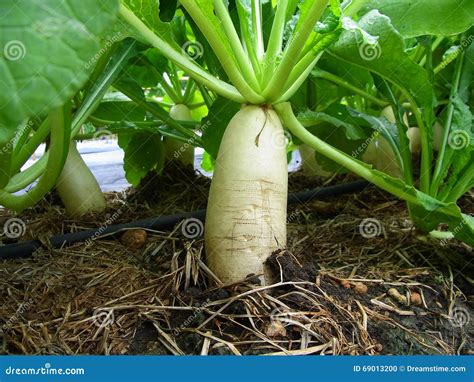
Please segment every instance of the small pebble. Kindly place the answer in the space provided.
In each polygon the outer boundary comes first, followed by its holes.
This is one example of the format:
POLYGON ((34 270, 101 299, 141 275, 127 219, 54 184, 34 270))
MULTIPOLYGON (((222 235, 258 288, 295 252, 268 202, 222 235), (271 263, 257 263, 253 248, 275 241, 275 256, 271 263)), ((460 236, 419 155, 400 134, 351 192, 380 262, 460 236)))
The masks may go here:
POLYGON ((341 280, 341 285, 346 289, 350 289, 351 286, 350 285, 349 281, 345 280, 341 280))
POLYGON ((285 327, 279 322, 275 320, 276 321, 272 321, 266 329, 266 335, 269 337, 286 337, 287 333, 285 327))
POLYGON ((420 294, 416 292, 412 292, 410 296, 410 300, 411 304, 418 306, 422 305, 422 299, 420 294))
POLYGON ((137 229, 135 230, 129 230, 124 233, 121 237, 120 240, 123 245, 129 249, 133 251, 135 251, 141 248, 145 245, 147 234, 145 230, 137 229))
POLYGON ((353 288, 355 291, 356 292, 360 294, 366 294, 368 290, 368 287, 364 284, 360 282, 356 282, 353 284, 353 288))

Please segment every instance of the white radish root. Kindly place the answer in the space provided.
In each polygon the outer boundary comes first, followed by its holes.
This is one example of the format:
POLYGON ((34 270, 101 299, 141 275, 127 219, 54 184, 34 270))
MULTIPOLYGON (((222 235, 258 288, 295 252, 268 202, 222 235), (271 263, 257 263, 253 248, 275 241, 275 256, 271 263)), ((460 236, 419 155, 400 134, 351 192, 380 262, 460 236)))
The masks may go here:
POLYGON ((286 246, 287 183, 288 179, 285 135, 279 118, 273 110, 255 106, 244 106, 231 120, 223 137, 216 162, 208 203, 205 231, 206 254, 208 263, 213 272, 225 283, 237 282, 252 274, 259 274, 264 284, 270 282, 270 277, 264 268, 264 263, 271 253, 286 246))

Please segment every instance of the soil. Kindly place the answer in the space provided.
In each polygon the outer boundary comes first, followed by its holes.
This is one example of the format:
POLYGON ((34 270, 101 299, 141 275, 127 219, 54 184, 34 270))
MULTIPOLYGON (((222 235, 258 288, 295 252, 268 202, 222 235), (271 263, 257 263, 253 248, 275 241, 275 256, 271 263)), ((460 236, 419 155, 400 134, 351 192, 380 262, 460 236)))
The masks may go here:
MULTIPOLYGON (((205 264, 204 242, 201 236, 190 239, 183 236, 180 224, 172 232, 137 232, 137 238, 108 237, 55 250, 43 247, 28 259, 0 261, 0 354, 388 354, 472 354, 474 327, 473 249, 457 241, 441 242, 417 232, 412 226, 403 203, 373 187, 367 187, 363 192, 290 206, 288 213, 288 248, 271 255, 266 263, 275 278, 272 285, 262 287, 253 275, 237 284, 223 285, 212 278, 205 264)), ((148 177, 139 190, 107 194, 109 206, 105 214, 86 216, 75 220, 66 218, 57 198, 51 194, 37 206, 15 217, 24 222, 24 234, 17 239, 2 238, 3 245, 35 238, 47 243, 46 238, 52 235, 120 223, 205 208, 210 181, 189 169, 172 167, 165 174, 148 177)), ((353 180, 346 175, 331 180, 309 179, 297 172, 290 176, 290 192, 353 180)), ((468 195, 461 202, 464 212, 473 214, 474 206, 472 196, 468 195)), ((2 209, 0 216, 1 225, 14 216, 2 209)))

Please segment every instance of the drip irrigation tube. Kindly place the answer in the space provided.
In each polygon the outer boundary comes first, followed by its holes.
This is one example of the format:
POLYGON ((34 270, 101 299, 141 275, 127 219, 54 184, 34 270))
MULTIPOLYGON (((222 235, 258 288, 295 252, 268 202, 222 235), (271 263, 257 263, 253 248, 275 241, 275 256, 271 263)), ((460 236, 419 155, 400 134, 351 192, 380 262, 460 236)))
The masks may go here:
MULTIPOLYGON (((123 230, 138 228, 144 229, 163 230, 169 229, 173 227, 184 219, 195 218, 204 221, 206 212, 205 208, 197 211, 168 216, 163 216, 115 225, 104 226, 91 230, 70 233, 54 236, 49 239, 49 243, 52 248, 60 248, 80 242, 84 242, 88 240, 94 240, 106 236, 111 236, 123 230)), ((290 194, 288 198, 288 204, 292 204, 303 203, 311 200, 327 198, 328 197, 360 191, 370 184, 363 180, 339 185, 318 188, 306 191, 290 194)), ((34 251, 43 246, 41 242, 37 240, 29 241, 7 245, 0 247, 0 260, 26 258, 31 256, 34 251)))

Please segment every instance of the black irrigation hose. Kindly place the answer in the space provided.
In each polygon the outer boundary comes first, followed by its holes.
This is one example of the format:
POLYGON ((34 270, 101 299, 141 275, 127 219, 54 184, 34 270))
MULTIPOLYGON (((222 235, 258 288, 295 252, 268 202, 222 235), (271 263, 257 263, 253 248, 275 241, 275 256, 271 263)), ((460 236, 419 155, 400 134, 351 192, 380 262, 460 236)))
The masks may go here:
MULTIPOLYGON (((116 225, 104 226, 91 230, 77 232, 54 236, 49 239, 51 247, 58 248, 76 243, 94 239, 100 237, 112 235, 126 229, 138 228, 158 230, 165 230, 173 227, 181 221, 185 219, 194 218, 204 221, 206 212, 205 208, 197 211, 168 216, 164 216, 116 225)), ((310 200, 319 199, 353 192, 360 191, 370 184, 364 180, 338 185, 318 188, 306 191, 290 194, 288 198, 288 203, 293 204, 306 202, 310 200)), ((0 260, 24 258, 30 257, 35 250, 42 247, 42 243, 37 240, 12 244, 0 247, 0 260)))

